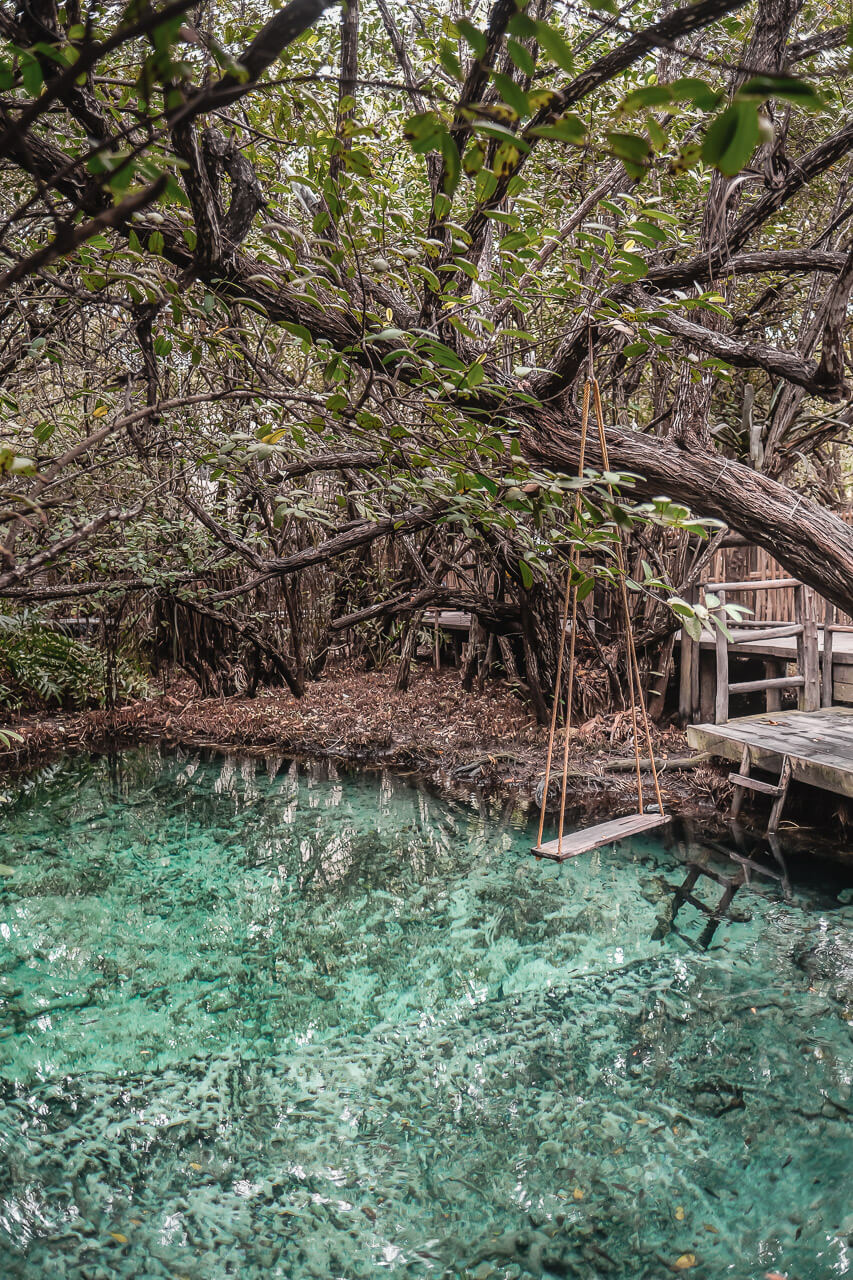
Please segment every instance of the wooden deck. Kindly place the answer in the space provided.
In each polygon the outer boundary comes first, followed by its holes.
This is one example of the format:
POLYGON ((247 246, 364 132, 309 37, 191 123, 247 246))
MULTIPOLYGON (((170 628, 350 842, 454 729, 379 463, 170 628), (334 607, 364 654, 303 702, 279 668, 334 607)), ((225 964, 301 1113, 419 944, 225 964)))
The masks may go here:
POLYGON ((793 779, 843 796, 853 796, 853 708, 835 706, 813 711, 778 711, 732 719, 722 724, 687 725, 688 742, 692 748, 739 763, 744 746, 750 746, 753 766, 779 774, 785 757, 790 760, 793 779))
POLYGON ((555 839, 532 848, 531 852, 538 857, 543 857, 559 862, 667 823, 671 820, 669 816, 654 812, 646 812, 627 815, 589 828, 563 834, 562 840, 555 839))

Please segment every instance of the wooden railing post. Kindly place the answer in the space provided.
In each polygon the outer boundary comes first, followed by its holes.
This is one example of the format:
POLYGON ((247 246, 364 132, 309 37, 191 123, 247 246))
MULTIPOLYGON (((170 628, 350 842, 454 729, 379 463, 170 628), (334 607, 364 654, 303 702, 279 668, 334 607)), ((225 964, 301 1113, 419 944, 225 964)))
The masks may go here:
MULTIPOLYGON (((698 672, 700 645, 692 639, 683 625, 681 629, 679 674, 679 715, 683 723, 694 723, 697 717, 698 703, 698 672)), ((686 593, 687 602, 694 605, 698 599, 698 588, 692 586, 686 593)))
POLYGON ((798 664, 803 683, 798 690, 798 708, 807 712, 817 710, 820 705, 820 685, 818 641, 814 605, 814 595, 802 584, 798 584, 795 590, 795 599, 797 612, 797 620, 803 629, 797 639, 798 664))
POLYGON ((821 705, 826 708, 833 705, 834 692, 833 687, 833 661, 834 633, 832 629, 836 619, 836 607, 831 601, 825 601, 822 665, 821 672, 821 705))
MULTIPOLYGON (((724 723, 728 720, 729 701, 729 673, 728 640, 724 631, 718 625, 715 630, 716 668, 715 721, 718 725, 724 723)), ((725 624, 726 618, 724 606, 725 602, 725 591, 718 591, 719 606, 715 611, 717 619, 725 624)))

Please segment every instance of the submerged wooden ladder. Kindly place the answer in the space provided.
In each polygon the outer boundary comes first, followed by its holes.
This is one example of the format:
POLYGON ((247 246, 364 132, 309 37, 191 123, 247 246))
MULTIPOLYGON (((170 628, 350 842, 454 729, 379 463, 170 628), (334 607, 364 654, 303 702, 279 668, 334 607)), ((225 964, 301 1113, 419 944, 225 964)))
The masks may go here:
POLYGON ((731 808, 731 819, 737 819, 746 791, 751 790, 758 793, 774 797, 767 828, 767 833, 770 837, 777 832, 792 776, 791 760, 787 755, 783 757, 783 761, 778 784, 768 783, 751 776, 751 749, 749 745, 743 746, 739 772, 730 772, 729 779, 734 785, 734 789, 731 808))

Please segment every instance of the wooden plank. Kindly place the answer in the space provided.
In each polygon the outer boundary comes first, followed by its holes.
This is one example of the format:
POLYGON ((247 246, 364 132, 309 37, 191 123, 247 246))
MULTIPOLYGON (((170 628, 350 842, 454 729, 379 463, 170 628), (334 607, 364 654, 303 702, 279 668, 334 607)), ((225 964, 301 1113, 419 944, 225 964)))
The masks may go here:
POLYGON ((699 677, 699 710, 700 718, 703 722, 713 720, 715 712, 715 687, 716 683, 715 656, 706 651, 701 651, 697 646, 699 677))
MULTIPOLYGON (((730 655, 774 658, 794 663, 797 659, 796 637, 783 637, 759 642, 753 646, 749 634, 740 625, 736 628, 730 628, 733 638, 729 646, 730 655)), ((836 632, 833 648, 833 659, 836 669, 840 666, 853 666, 853 633, 836 632)), ((706 652, 715 649, 715 634, 706 628, 699 639, 699 647, 706 652)), ((823 647, 823 627, 818 634, 819 649, 823 647)), ((849 676, 853 680, 853 672, 849 676)))
MULTIPOLYGON (((781 693, 777 686, 770 684, 766 690, 765 706, 768 712, 781 710, 781 693)), ((765 679, 771 681, 781 678, 784 673, 784 664, 773 658, 764 662, 765 679)))
POLYGON ((786 757, 790 758, 792 779, 833 793, 853 797, 853 710, 839 705, 810 713, 790 711, 736 718, 723 725, 707 724, 688 726, 687 735, 691 748, 736 762, 740 761, 744 745, 750 745, 752 766, 772 772, 781 772, 786 757))
POLYGON ((805 712, 817 711, 821 704, 820 665, 815 593, 809 589, 804 589, 804 620, 803 645, 804 707, 805 712))
MULTIPOLYGON (((733 794, 730 815, 732 819, 736 819, 739 814, 745 794, 743 786, 735 786, 733 794)), ((748 778, 750 774, 751 763, 750 754, 750 746, 744 745, 742 752, 740 766, 740 772, 739 776, 748 778)))
POLYGON ((682 627, 680 638, 679 695, 679 717, 684 724, 693 720, 692 689, 692 671, 698 648, 697 644, 689 635, 686 630, 682 627))
POLYGON ((853 703, 853 683, 836 679, 833 682, 833 703, 844 703, 849 704, 853 703))
POLYGON ((729 705, 728 639, 723 629, 726 624, 726 617, 724 608, 725 600, 725 593, 719 590, 720 607, 718 611, 718 621, 723 625, 717 627, 716 642, 716 684, 715 707, 715 723, 723 723, 728 719, 729 705))
POLYGON ((825 607, 821 670, 821 703, 823 707, 831 706, 833 701, 833 659, 834 637, 832 627, 835 617, 835 605, 827 600, 825 607))
POLYGON ((780 787, 776 784, 771 784, 741 773, 731 772, 729 775, 729 781, 741 788, 747 788, 765 794, 776 796, 780 793, 780 787))
MULTIPOLYGON (((679 698, 679 717, 683 723, 694 722, 699 711, 698 698, 698 678, 699 644, 690 637, 685 628, 681 628, 680 635, 679 698)), ((686 595, 687 602, 695 604, 698 599, 698 589, 694 587, 689 589, 686 595)))
POLYGON ((769 835, 777 832, 792 775, 792 766, 790 758, 786 756, 783 763, 777 797, 772 808, 767 829, 769 835))
POLYGON ((789 578, 774 579, 746 580, 713 583, 709 582, 704 584, 705 590, 717 594, 722 591, 737 591, 744 592, 792 588, 796 588, 802 585, 797 579, 789 578))
MULTIPOLYGON (((748 633, 746 638, 748 643, 757 645, 765 641, 793 637, 802 633, 802 627, 798 622, 777 627, 773 627, 748 633)), ((738 633, 731 629, 734 638, 738 633)))
POLYGON ((742 693, 762 691, 768 689, 797 688, 804 686, 805 680, 803 676, 793 676, 789 677, 776 677, 731 683, 728 687, 730 693, 742 693))
POLYGON ((538 857, 542 857, 561 862, 567 859, 668 823, 672 819, 667 815, 646 812, 627 815, 580 831, 564 834, 561 842, 556 839, 532 848, 531 852, 538 857))
MULTIPOLYGON (((805 587, 800 582, 794 590, 795 610, 795 616, 799 624, 804 624, 806 619, 805 596, 805 587)), ((797 668, 800 675, 804 677, 805 673, 805 625, 796 639, 797 657, 797 668)), ((798 709, 802 711, 807 709, 805 703, 805 679, 803 685, 798 693, 798 709)))

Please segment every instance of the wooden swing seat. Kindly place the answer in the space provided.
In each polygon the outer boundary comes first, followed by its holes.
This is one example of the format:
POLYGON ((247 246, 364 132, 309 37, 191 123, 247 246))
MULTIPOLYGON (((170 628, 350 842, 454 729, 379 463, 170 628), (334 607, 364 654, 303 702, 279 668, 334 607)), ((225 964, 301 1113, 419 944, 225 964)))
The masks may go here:
POLYGON ((586 829, 564 834, 561 841, 557 839, 535 846, 530 850, 533 855, 561 862, 607 844, 613 843, 670 822, 670 817, 666 814, 646 812, 627 815, 586 829))

